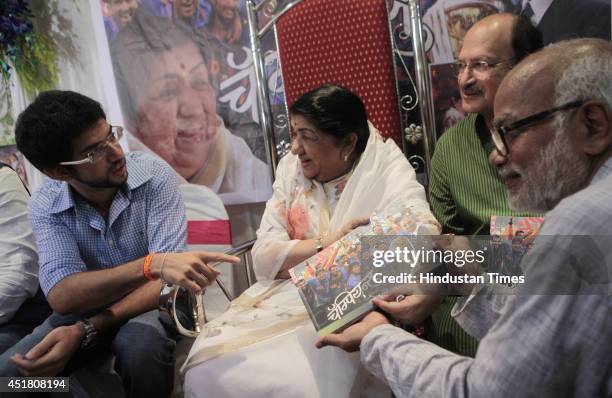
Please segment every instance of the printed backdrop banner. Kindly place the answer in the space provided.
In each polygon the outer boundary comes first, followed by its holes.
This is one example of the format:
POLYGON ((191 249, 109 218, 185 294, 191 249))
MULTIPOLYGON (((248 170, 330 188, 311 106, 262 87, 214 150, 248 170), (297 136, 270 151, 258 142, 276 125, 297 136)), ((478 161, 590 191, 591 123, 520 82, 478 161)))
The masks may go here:
MULTIPOLYGON (((99 0, 113 65, 114 74, 125 126, 129 132, 128 143, 130 150, 141 150, 153 152, 168 162, 185 181, 208 186, 227 204, 234 204, 265 201, 271 196, 271 176, 267 162, 263 135, 258 124, 256 89, 252 56, 250 51, 244 1, 232 0, 99 0)), ((271 82, 276 75, 276 56, 272 54, 267 57, 271 82)), ((273 85, 278 91, 283 88, 273 85)))
POLYGON ((437 132, 438 136, 464 116, 456 79, 452 67, 458 56, 462 46, 464 36, 474 23, 487 16, 501 12, 527 15, 537 29, 542 32, 544 45, 561 40, 582 37, 598 37, 608 40, 612 39, 611 28, 611 0, 605 0, 421 0, 423 23, 426 39, 426 49, 429 62, 437 132))

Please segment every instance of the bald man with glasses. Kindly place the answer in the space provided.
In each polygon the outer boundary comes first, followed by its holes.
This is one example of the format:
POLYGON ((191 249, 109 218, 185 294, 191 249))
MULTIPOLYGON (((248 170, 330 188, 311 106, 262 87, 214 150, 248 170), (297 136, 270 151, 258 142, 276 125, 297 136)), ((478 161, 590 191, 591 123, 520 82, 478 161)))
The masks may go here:
MULTIPOLYGON (((496 171, 488 162, 488 156, 493 146, 489 132, 493 117, 493 103, 499 84, 512 67, 523 58, 541 47, 541 36, 526 17, 509 14, 496 14, 485 18, 474 24, 464 37, 463 45, 454 67, 461 97, 461 106, 468 116, 443 133, 437 144, 432 158, 429 188, 429 199, 433 214, 441 224, 444 232, 465 235, 488 235, 491 216, 526 216, 530 213, 513 211, 508 207, 503 184, 496 171)), ((476 353, 477 341, 463 331, 450 316, 450 311, 455 302, 454 298, 448 297, 432 314, 433 324, 428 333, 428 338, 445 348, 464 355, 472 356, 476 353)))
POLYGON ((461 96, 461 104, 468 116, 441 136, 432 159, 432 167, 430 185, 430 200, 434 214, 443 226, 445 232, 468 235, 487 234, 490 215, 520 215, 511 213, 506 205, 503 185, 492 166, 487 163, 487 156, 492 148, 489 132, 493 117, 493 101, 500 82, 516 63, 528 54, 540 48, 542 38, 527 19, 509 14, 497 14, 483 19, 475 24, 466 34, 462 48, 454 67, 461 96))

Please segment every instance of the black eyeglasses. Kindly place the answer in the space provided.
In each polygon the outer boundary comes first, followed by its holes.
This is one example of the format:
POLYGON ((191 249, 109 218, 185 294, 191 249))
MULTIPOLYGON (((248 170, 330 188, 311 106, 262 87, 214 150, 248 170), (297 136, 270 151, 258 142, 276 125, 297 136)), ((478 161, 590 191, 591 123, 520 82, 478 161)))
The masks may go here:
POLYGON ((509 148, 506 141, 506 136, 511 135, 516 137, 522 133, 525 128, 532 126, 545 120, 557 112, 567 111, 579 107, 585 102, 581 100, 576 100, 557 107, 534 114, 524 118, 505 126, 494 126, 490 130, 493 142, 500 155, 505 156, 509 155, 509 148))

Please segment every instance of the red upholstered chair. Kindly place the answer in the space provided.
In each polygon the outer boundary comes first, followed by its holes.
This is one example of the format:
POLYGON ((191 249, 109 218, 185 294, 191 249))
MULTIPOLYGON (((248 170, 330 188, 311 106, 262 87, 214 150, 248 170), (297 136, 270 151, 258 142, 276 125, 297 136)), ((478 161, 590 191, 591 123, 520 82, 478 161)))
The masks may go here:
POLYGON ((280 58, 287 105, 291 105, 300 95, 324 83, 333 83, 343 85, 358 94, 365 103, 369 119, 385 137, 392 137, 402 149, 399 109, 393 65, 386 5, 384 0, 303 0, 279 19, 276 25, 280 58))

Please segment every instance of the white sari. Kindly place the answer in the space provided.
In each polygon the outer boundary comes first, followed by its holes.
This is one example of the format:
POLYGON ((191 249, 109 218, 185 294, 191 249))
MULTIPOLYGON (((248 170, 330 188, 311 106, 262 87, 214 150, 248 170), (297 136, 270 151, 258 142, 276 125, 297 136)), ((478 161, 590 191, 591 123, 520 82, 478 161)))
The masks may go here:
POLYGON ((234 301, 227 312, 208 323, 194 344, 183 367, 186 397, 206 396, 211 397, 338 397, 379 395, 388 397, 389 391, 360 366, 358 353, 349 354, 333 346, 317 350, 314 345, 318 337, 295 288, 290 281, 277 281, 273 280, 292 247, 300 240, 313 238, 339 229, 351 219, 369 216, 384 209, 394 202, 400 201, 409 207, 421 234, 439 234, 439 225, 431 213, 422 187, 416 180, 414 170, 392 140, 384 141, 376 129, 370 124, 370 134, 366 149, 351 172, 333 181, 322 184, 304 177, 297 156, 287 154, 279 163, 273 197, 268 201, 253 252, 254 267, 258 282, 234 301))

